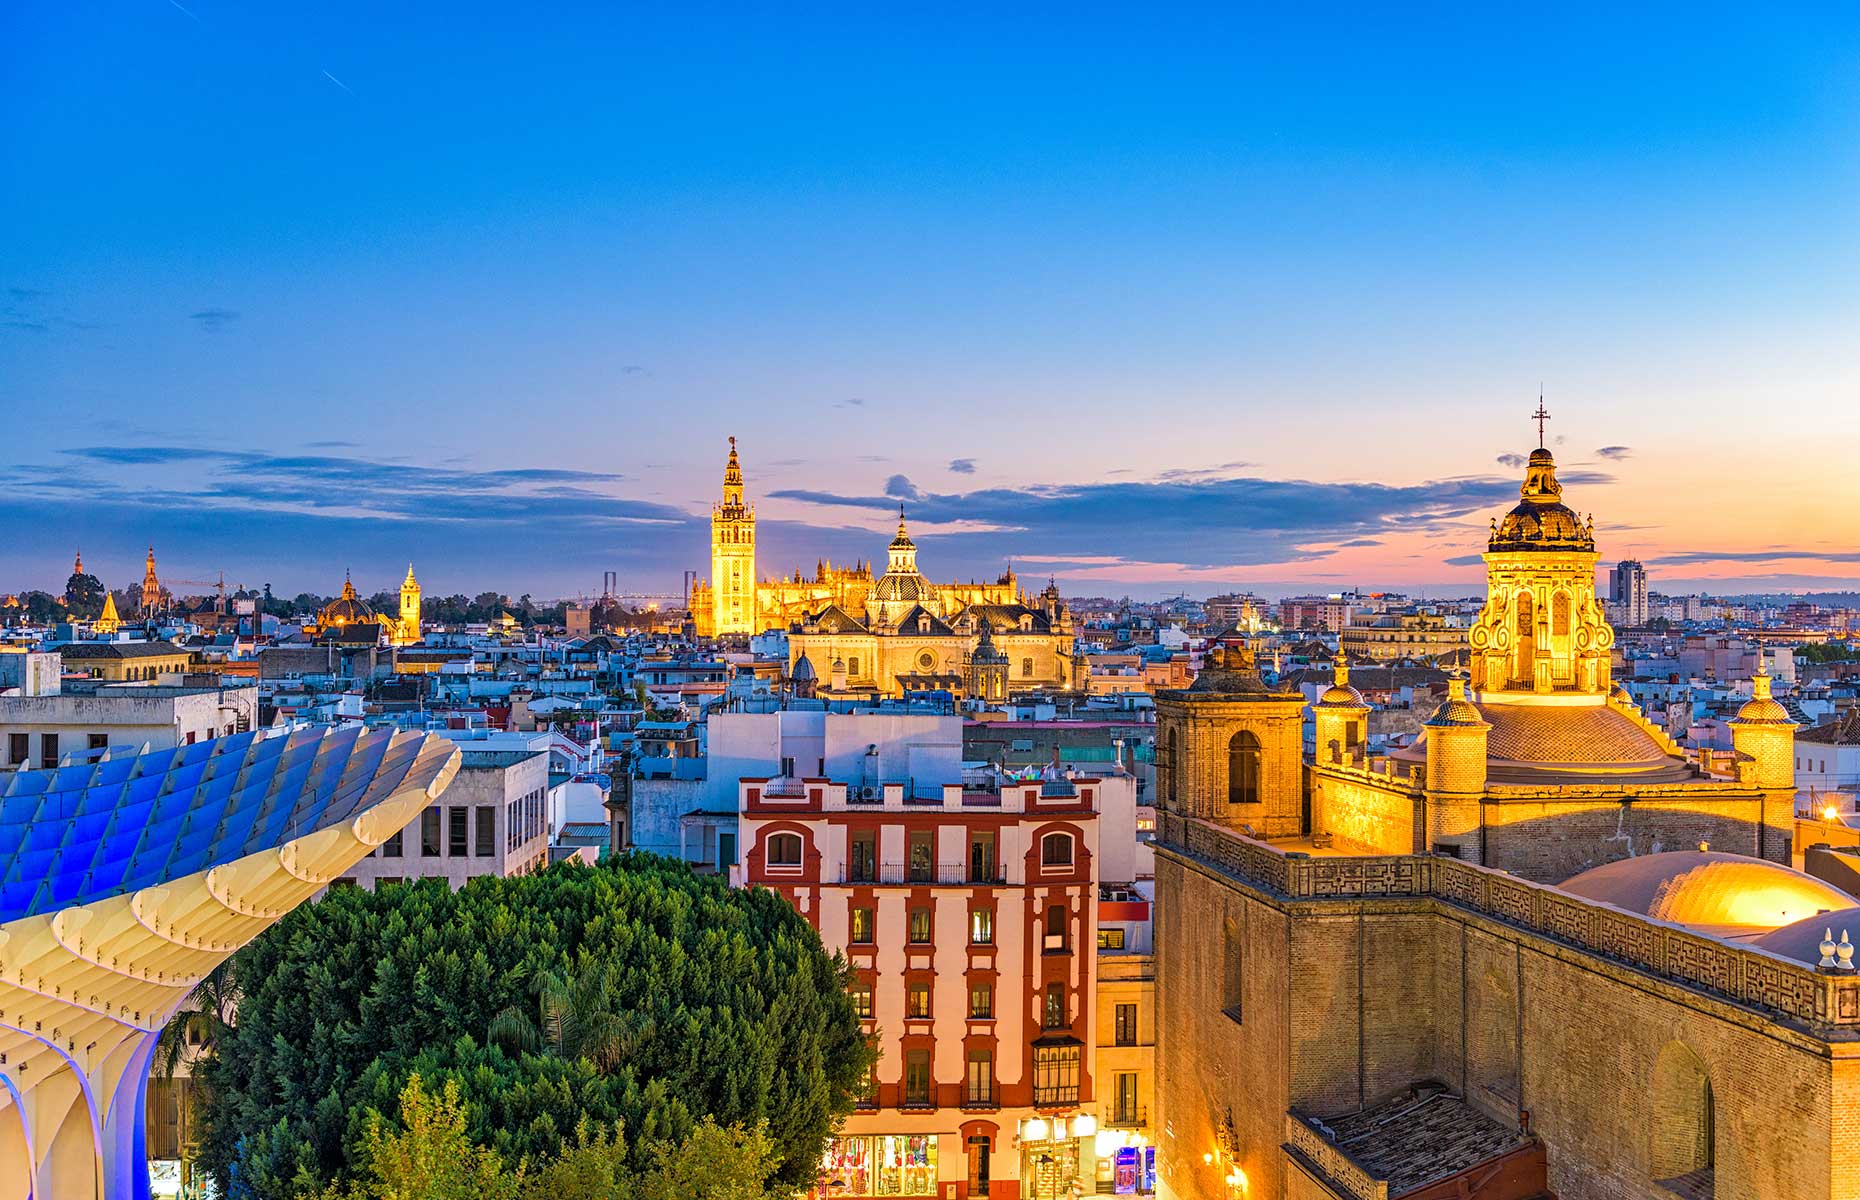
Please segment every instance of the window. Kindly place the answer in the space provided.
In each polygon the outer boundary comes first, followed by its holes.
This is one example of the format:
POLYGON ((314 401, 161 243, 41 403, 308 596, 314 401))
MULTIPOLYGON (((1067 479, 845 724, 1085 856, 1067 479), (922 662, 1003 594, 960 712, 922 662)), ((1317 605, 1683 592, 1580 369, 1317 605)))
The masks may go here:
POLYGON ((1055 982, 1047 985, 1044 992, 1042 1027, 1046 1029, 1054 1029, 1063 1028, 1067 1026, 1066 1013, 1065 988, 1063 983, 1055 982))
POLYGON ((974 945, 992 945, 994 940, 994 913, 992 909, 977 909, 970 912, 970 942, 974 945))
POLYGON ((772 834, 767 841, 767 862, 770 867, 800 868, 803 860, 803 840, 799 834, 787 832, 772 834))
POLYGON ((853 834, 849 846, 848 875, 850 882, 875 882, 877 878, 877 836, 875 831, 864 831, 853 834))
POLYGON ((27 762, 30 756, 30 735, 23 733, 14 733, 9 735, 9 762, 13 764, 23 764, 27 762))
POLYGON ((999 878, 996 867, 996 834, 993 830, 973 831, 970 835, 969 858, 969 883, 995 883, 999 878))
POLYGON ((1080 1045, 1076 1042, 1034 1046, 1034 1102, 1036 1106, 1054 1106, 1079 1103, 1080 1045))
POLYGON ((423 856, 438 856, 442 851, 441 832, 442 817, 440 808, 436 806, 427 809, 422 813, 421 830, 421 851, 423 856))
POLYGON ((903 1104, 907 1106, 928 1107, 931 1103, 930 1068, 930 1051, 919 1049, 907 1051, 905 1055, 903 1104))
POLYGON ((912 908, 908 915, 908 941, 912 944, 926 944, 932 942, 932 910, 928 908, 912 908))
POLYGON ((1103 950, 1124 950, 1126 945, 1126 932, 1123 928, 1111 927, 1098 930, 1098 949, 1103 950))
POLYGON ((847 669, 849 677, 855 677, 860 674, 859 659, 855 656, 847 659, 847 669))
POLYGON ((934 832, 926 830, 908 832, 907 858, 908 862, 907 882, 933 882, 935 861, 934 832))
POLYGON ((718 865, 720 869, 726 867, 735 865, 737 860, 736 849, 736 833, 718 832, 718 865))
POLYGON ((1114 1032, 1114 1044, 1120 1046, 1134 1046, 1138 1044, 1137 1033, 1138 1005, 1129 1003, 1120 1003, 1115 1005, 1114 1032))
POLYGON ((855 982, 849 988, 849 993, 856 1016, 863 1020, 871 1020, 873 1013, 873 985, 868 982, 855 982))
POLYGON ((908 982, 906 992, 906 1018, 911 1019, 931 1019, 932 988, 928 982, 908 982))
POLYGON ((968 1052, 964 1096, 964 1104, 968 1106, 993 1106, 996 1102, 994 1083, 993 1051, 985 1049, 975 1049, 968 1052))
POLYGON ((475 811, 475 827, 474 852, 476 857, 492 857, 495 852, 495 809, 490 806, 478 806, 475 811))
POLYGON ((1064 952, 1067 948, 1067 914, 1064 906, 1054 905, 1047 908, 1043 938, 1043 949, 1047 952, 1064 952))
POLYGON ((967 1138, 968 1162, 968 1196, 973 1197, 987 1197, 990 1193, 990 1161, 991 1139, 986 1135, 967 1138))
POLYGON ((92 751, 108 748, 108 733, 90 733, 88 737, 88 749, 92 751))
POLYGON ((1260 744, 1258 739, 1251 731, 1240 730, 1230 739, 1228 757, 1228 800, 1229 804, 1254 803, 1259 802, 1260 744))
POLYGON ((448 857, 465 857, 468 852, 468 808, 455 806, 448 809, 447 841, 448 845, 448 857))
POLYGON ((383 844, 381 850, 382 857, 402 858, 404 854, 404 830, 396 830, 383 844))
POLYGON ((1243 947, 1242 932, 1239 922, 1230 916, 1224 921, 1222 943, 1223 954, 1222 965, 1223 1011, 1236 1021, 1242 1020, 1243 992, 1243 947))
POLYGON ((993 1010, 993 984, 986 981, 971 983, 969 994, 969 1019, 992 1019, 994 1015, 993 1010))
POLYGON ((938 1135, 887 1135, 874 1138, 875 1186, 871 1192, 839 1189, 844 1194, 850 1196, 874 1195, 888 1197, 936 1196, 938 1192, 938 1135))
POLYGON ((1114 1080, 1114 1105, 1112 1123, 1120 1125, 1134 1125, 1140 1123, 1137 1099, 1137 1074, 1133 1072, 1116 1073, 1114 1080))
POLYGON ((852 944, 873 944, 875 923, 874 910, 868 908, 855 908, 851 910, 849 939, 852 944))
POLYGON ((1022 669, 1021 673, 1023 678, 1032 678, 1034 673, 1034 660, 1030 657, 1022 658, 1022 669))
MULTIPOLYGON (((55 733, 46 733, 41 735, 41 765, 45 768, 52 768, 57 766, 59 755, 59 735, 55 733)), ((193 744, 193 737, 191 732, 188 736, 188 744, 193 744)))
POLYGON ((1042 838, 1041 847, 1041 865, 1048 867, 1073 865, 1074 860, 1073 839, 1069 833, 1049 833, 1042 838))

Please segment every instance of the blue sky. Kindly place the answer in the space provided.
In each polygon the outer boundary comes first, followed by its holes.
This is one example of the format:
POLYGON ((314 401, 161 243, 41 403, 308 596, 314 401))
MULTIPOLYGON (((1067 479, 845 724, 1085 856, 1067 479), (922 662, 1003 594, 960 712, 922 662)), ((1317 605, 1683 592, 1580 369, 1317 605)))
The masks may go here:
POLYGON ((1052 570, 1075 592, 1469 584, 1485 518, 1508 505, 1540 382, 1576 506, 1595 511, 1604 552, 1651 559, 1656 578, 1810 585, 1860 576, 1860 483, 1823 456, 1860 427, 1860 11, 1851 6, 1554 9, 1338 7, 1302 15, 1224 7, 874 10, 592 6, 539 15, 506 5, 244 7, 150 1, 11 5, 0 17, 0 407, 13 447, 0 471, 0 588, 56 585, 77 542, 111 583, 128 582, 148 541, 179 574, 330 591, 348 566, 363 586, 393 587, 410 558, 434 588, 551 594, 591 589, 608 567, 641 590, 673 590, 683 567, 701 569, 726 435, 737 435, 764 522, 765 570, 881 552, 900 498, 912 508, 932 576, 1052 570))

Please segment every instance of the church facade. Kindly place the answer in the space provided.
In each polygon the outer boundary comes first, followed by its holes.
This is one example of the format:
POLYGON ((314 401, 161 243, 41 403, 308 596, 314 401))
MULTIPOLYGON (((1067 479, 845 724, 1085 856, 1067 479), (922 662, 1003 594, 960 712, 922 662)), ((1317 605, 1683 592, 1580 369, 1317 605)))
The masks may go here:
POLYGON ((1593 530, 1562 506, 1549 453, 1533 454, 1520 505, 1492 528, 1487 606, 1473 632, 1473 681, 1456 680, 1414 749, 1379 759, 1365 754, 1366 704, 1339 658, 1334 685, 1313 705, 1315 759, 1303 762, 1298 696, 1264 684, 1246 650, 1224 650, 1189 690, 1159 694, 1156 873, 1160 1196, 1183 1199, 1369 1200, 1835 1199, 1860 1189, 1860 1147, 1845 1129, 1860 1088, 1860 982, 1849 931, 1860 930, 1855 900, 1789 867, 1788 833, 1771 806, 1793 790, 1793 727, 1761 677, 1734 724, 1737 754, 1701 763, 1655 735, 1608 679, 1612 633, 1593 603, 1593 530))
POLYGON ((358 595, 350 577, 346 574, 341 594, 321 609, 316 620, 306 629, 319 641, 358 645, 378 645, 383 639, 391 646, 415 645, 422 640, 421 587, 410 564, 399 591, 396 614, 379 614, 358 595))

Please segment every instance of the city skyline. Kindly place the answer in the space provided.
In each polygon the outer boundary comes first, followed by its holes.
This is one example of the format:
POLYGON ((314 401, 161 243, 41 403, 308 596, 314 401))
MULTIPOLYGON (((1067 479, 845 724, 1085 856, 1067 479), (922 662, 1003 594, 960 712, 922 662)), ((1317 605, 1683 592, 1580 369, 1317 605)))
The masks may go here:
POLYGON ((1705 24, 1648 10, 1599 24, 1357 14, 1347 31, 1193 10, 1139 20, 1085 10, 1064 24, 953 14, 913 30, 748 13, 680 21, 588 11, 499 24, 484 10, 283 20, 210 5, 146 4, 107 27, 53 6, 11 13, 0 217, 16 235, 0 284, 0 391, 16 446, 0 473, 4 587, 56 589, 77 544, 113 587, 133 582, 150 541, 177 575, 331 593, 350 567, 365 590, 390 589, 413 558, 434 591, 589 592, 606 569, 634 590, 668 592, 704 561, 727 435, 741 439, 767 573, 880 555, 901 499, 933 576, 1054 575, 1073 594, 1477 587, 1484 523, 1512 503, 1540 386, 1572 506, 1594 514, 1604 560, 1642 559, 1656 587, 1740 592, 1860 587, 1860 481, 1800 467, 1802 452, 1860 431, 1851 331, 1860 315, 1855 30, 1728 9, 1705 24))

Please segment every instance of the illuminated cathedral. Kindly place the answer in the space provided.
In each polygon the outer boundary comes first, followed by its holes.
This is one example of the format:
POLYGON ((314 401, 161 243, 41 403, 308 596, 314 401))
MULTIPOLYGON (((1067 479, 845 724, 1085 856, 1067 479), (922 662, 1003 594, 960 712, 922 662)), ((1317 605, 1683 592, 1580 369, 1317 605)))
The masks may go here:
MULTIPOLYGON (((1011 605, 1020 602, 1019 581, 1010 568, 992 582, 931 584, 915 571, 914 546, 910 547, 912 562, 907 572, 898 572, 890 561, 885 577, 875 578, 870 564, 863 561, 842 567, 820 559, 810 577, 798 568, 790 575, 774 579, 759 579, 756 573, 756 519, 754 506, 745 503, 743 475, 735 442, 731 437, 721 500, 713 508, 711 524, 711 579, 694 585, 689 606, 697 634, 708 637, 787 629, 828 608, 863 615, 886 577, 894 580, 887 588, 900 587, 904 578, 912 575, 913 602, 920 602, 934 617, 946 617, 970 605, 1011 605)), ((896 596, 879 600, 879 617, 897 617, 904 612, 896 596)))

